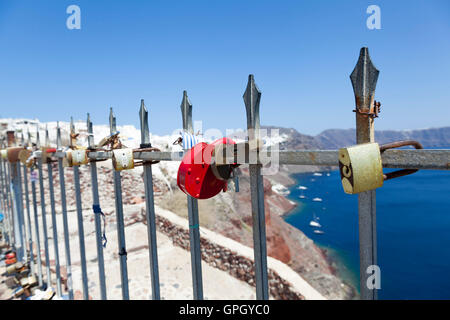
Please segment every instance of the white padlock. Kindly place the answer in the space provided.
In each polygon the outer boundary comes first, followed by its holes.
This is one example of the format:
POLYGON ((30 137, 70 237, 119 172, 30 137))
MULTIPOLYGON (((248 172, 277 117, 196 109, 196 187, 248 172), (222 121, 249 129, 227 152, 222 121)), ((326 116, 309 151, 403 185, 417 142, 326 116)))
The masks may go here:
POLYGON ((72 158, 72 166, 74 165, 78 165, 76 166, 87 164, 89 160, 88 159, 86 150, 82 149, 78 149, 80 150, 72 150, 71 154, 72 158))
POLYGON ((133 169, 134 167, 134 160, 133 149, 129 148, 125 148, 127 149, 117 149, 113 150, 113 154, 112 159, 114 169, 117 171, 133 169))

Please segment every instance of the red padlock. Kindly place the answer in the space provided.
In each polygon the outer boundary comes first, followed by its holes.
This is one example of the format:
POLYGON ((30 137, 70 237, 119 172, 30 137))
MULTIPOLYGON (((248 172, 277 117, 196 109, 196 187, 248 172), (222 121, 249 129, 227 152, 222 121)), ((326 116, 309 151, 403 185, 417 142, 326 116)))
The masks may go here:
POLYGON ((6 259, 11 259, 16 257, 14 256, 16 256, 14 252, 11 252, 5 255, 6 259))
MULTIPOLYGON (((227 185, 227 180, 218 178, 213 172, 211 162, 212 154, 216 145, 223 144, 236 144, 234 141, 228 138, 221 138, 210 144, 202 142, 196 145, 185 154, 179 168, 177 178, 177 183, 180 189, 185 193, 197 199, 207 199, 216 195, 222 191, 226 191, 227 185)), ((232 166, 228 166, 231 175, 232 166)))

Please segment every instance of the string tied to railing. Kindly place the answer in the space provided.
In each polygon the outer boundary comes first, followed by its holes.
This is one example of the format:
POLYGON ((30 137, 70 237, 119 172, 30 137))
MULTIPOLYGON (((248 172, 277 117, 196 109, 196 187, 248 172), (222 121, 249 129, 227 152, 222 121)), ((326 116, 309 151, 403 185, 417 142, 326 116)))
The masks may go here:
POLYGON ((95 205, 94 203, 93 208, 93 212, 96 214, 100 214, 102 218, 103 222, 102 242, 102 246, 105 248, 107 243, 106 232, 106 219, 105 215, 102 211, 100 205, 95 205))

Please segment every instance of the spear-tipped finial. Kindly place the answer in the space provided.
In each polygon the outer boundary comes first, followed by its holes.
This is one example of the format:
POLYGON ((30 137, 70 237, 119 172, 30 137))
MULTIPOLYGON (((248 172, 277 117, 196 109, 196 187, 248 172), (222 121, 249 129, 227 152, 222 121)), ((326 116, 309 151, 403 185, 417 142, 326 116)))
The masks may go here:
POLYGON ((139 114, 140 119, 141 135, 141 144, 146 144, 150 143, 149 131, 148 118, 148 112, 146 108, 144 103, 144 99, 141 99, 141 102, 139 114))
POLYGON ((90 115, 91 114, 87 113, 87 123, 86 121, 88 136, 88 146, 89 148, 93 148, 94 146, 93 127, 92 122, 91 123, 90 115))
POLYGON ((62 145, 61 138, 61 131, 59 123, 59 120, 57 123, 57 134, 56 138, 57 150, 61 150, 60 149, 62 145))
POLYGON ((40 138, 39 129, 39 125, 37 125, 36 128, 36 147, 39 148, 40 148, 40 138))
POLYGON ((50 146, 50 142, 48 129, 48 125, 46 125, 45 130, 45 147, 49 147, 50 146))
POLYGON ((27 146, 30 147, 31 145, 31 134, 29 130, 29 128, 27 125, 27 146))
POLYGON ((350 77, 352 84, 355 96, 356 107, 359 111, 366 112, 370 112, 373 105, 373 101, 379 72, 375 67, 370 59, 369 52, 367 47, 363 47, 360 51, 359 59, 350 77))
POLYGON ((73 134, 75 133, 75 127, 73 119, 73 117, 70 117, 70 133, 73 134))
POLYGON ((259 109, 260 103, 261 93, 255 83, 253 74, 250 74, 248 78, 248 82, 246 90, 243 96, 244 102, 246 107, 247 117, 247 127, 250 131, 254 131, 259 130, 260 126, 260 122, 259 109))
POLYGON ((113 112, 113 108, 111 106, 110 111, 109 119, 110 127, 110 132, 111 134, 117 131, 116 124, 116 117, 115 117, 113 112))
POLYGON ((192 112, 192 105, 189 100, 187 94, 187 90, 183 91, 183 97, 181 105, 182 116, 183 124, 183 130, 187 131, 188 132, 193 133, 192 112))

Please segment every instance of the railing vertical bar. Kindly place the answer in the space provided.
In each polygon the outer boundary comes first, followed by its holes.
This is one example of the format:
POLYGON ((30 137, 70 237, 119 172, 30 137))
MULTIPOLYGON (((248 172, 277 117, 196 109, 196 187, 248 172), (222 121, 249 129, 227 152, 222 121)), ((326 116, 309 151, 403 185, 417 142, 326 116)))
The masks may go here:
POLYGON ((78 233, 79 237, 80 257, 82 273, 83 296, 84 300, 89 300, 88 283, 87 269, 86 260, 85 239, 84 233, 83 218, 81 198, 81 191, 79 177, 79 166, 73 166, 74 180, 75 185, 76 207, 77 211, 78 233))
POLYGON ((39 181, 40 189, 41 211, 41 215, 43 227, 44 248, 45 252, 46 275, 47 277, 47 286, 51 286, 51 276, 50 263, 48 243, 47 224, 46 218, 45 197, 45 192, 43 178, 42 162, 42 158, 38 158, 38 163, 39 181))
POLYGON ((74 297, 73 292, 73 283, 71 267, 70 243, 68 226, 67 215, 66 192, 65 187, 64 170, 62 162, 62 159, 58 159, 59 175, 60 185, 61 199, 61 203, 63 219, 63 223, 65 246, 66 269, 67 273, 67 283, 69 298, 69 300, 73 300, 74 297))
MULTIPOLYGON (((372 111, 374 100, 374 95, 379 72, 373 65, 369 55, 368 48, 361 48, 359 59, 350 77, 351 79, 355 96, 356 108, 356 138, 358 144, 370 142, 374 142, 374 119, 366 114, 372 111)), ((373 300, 377 299, 377 290, 369 287, 367 283, 369 267, 377 264, 376 222, 376 194, 375 190, 358 193, 359 231, 360 259, 360 289, 361 299, 366 300, 373 300)))
MULTIPOLYGON (((254 253, 255 267, 256 289, 256 298, 259 300, 268 300, 269 298, 267 263, 266 235, 265 220, 264 193, 263 178, 261 174, 261 164, 249 164, 252 215, 253 223, 253 233, 254 253)), ((260 127, 259 108, 261 93, 256 86, 253 75, 249 75, 247 87, 243 97, 247 113, 247 121, 248 137, 250 145, 259 147, 259 131, 260 127)))
MULTIPOLYGON (((189 223, 191 263, 193 286, 193 292, 194 300, 203 300, 203 291, 202 268, 201 263, 200 230, 198 207, 198 200, 187 194, 188 217, 189 223)), ((184 91, 181 106, 183 125, 183 130, 188 133, 193 134, 192 113, 192 105, 189 100, 186 91, 184 91)))
MULTIPOLYGON (((67 275, 67 280, 68 296, 69 300, 74 300, 73 285, 73 281, 71 264, 70 241, 68 224, 67 209, 66 193, 63 160, 62 158, 58 158, 58 168, 60 189, 61 199, 61 206, 63 221, 64 240, 65 246, 66 271, 67 275)), ((60 127, 58 121, 57 128, 57 149, 60 150, 62 146, 61 141, 61 132, 60 127)))
POLYGON ((28 177, 28 170, 26 166, 24 164, 23 169, 23 175, 25 195, 26 208, 27 212, 27 221, 28 219, 27 230, 28 236, 29 250, 30 268, 32 273, 35 273, 34 255, 33 250, 33 245, 32 232, 31 223, 32 225, 31 217, 29 199, 28 177))
POLYGON ((21 230, 22 237, 21 242, 22 240, 23 254, 23 261, 27 261, 28 256, 27 241, 26 228, 26 224, 24 210, 24 202, 22 180, 21 164, 20 160, 17 164, 18 188, 19 191, 18 195, 19 207, 18 205, 19 210, 20 232, 21 230))
MULTIPOLYGON (((42 266, 41 253, 40 233, 39 231, 38 210, 37 204, 36 187, 36 180, 33 178, 31 179, 32 202, 33 201, 34 222, 35 230, 35 236, 37 248, 37 255, 38 275, 38 279, 39 287, 43 286, 42 266)), ((32 173, 35 169, 31 169, 30 172, 32 173)))
MULTIPOLYGON (((149 250, 150 268, 150 273, 152 289, 152 300, 160 300, 160 291, 159 274, 157 248, 156 228, 153 187, 152 172, 152 166, 145 163, 143 167, 144 175, 145 194, 146 202, 146 214, 149 250)), ((140 114, 141 134, 141 147, 151 147, 148 120, 148 112, 145 107, 144 100, 141 100, 140 114)))
POLYGON ((1 162, 0 166, 1 172, 1 184, 2 200, 2 204, 3 208, 4 218, 6 222, 5 224, 7 229, 7 236, 6 240, 9 246, 10 244, 11 246, 11 220, 9 214, 9 208, 7 192, 7 181, 6 176, 5 161, 2 157, 0 160, 1 162))
MULTIPOLYGON (((120 262, 121 277, 122 293, 123 300, 128 300, 129 298, 128 276, 127 263, 127 257, 124 225, 122 197, 121 176, 120 172, 113 169, 114 181, 115 198, 115 202, 117 225, 118 243, 120 262)), ((111 107, 109 120, 110 124, 110 133, 112 134, 117 131, 116 124, 116 120, 111 107)))
MULTIPOLYGON (((47 165, 48 179, 49 187, 49 191, 51 210, 52 227, 53 235, 53 241, 55 262, 56 284, 56 292, 59 297, 63 296, 62 295, 61 276, 60 269, 59 252, 58 237, 56 216, 55 199, 54 190, 53 175, 53 171, 52 162, 48 160, 47 165)), ((46 146, 50 146, 49 139, 48 130, 46 127, 46 146)))
MULTIPOLYGON (((5 213, 4 213, 5 211, 6 206, 4 202, 4 198, 5 198, 4 194, 3 190, 4 192, 3 185, 4 187, 3 176, 3 160, 1 156, 0 158, 0 190, 1 204, 1 208, 0 212, 4 214, 4 219, 3 222, 6 227, 7 223, 7 217, 5 213)), ((9 229, 7 229, 5 233, 5 240, 8 244, 9 242, 9 229)))
MULTIPOLYGON (((82 275, 83 297, 84 300, 89 300, 88 278, 87 271, 86 257, 85 240, 83 221, 82 203, 81 196, 81 192, 79 170, 79 166, 75 165, 71 168, 73 168, 74 180, 75 188, 76 208, 77 212, 78 232, 79 238, 80 258, 82 275)), ((75 134, 75 130, 72 117, 71 119, 70 130, 71 135, 70 140, 75 134)), ((75 147, 72 145, 72 141, 70 146, 75 147)))
MULTIPOLYGON (((96 241, 97 249, 98 265, 99 273, 100 289, 101 299, 106 301, 107 297, 105 274, 103 249, 102 242, 102 235, 101 218, 100 213, 94 213, 94 217, 96 233, 96 241)), ((96 206, 100 207, 100 204, 98 188, 97 165, 95 161, 91 161, 90 164, 91 176, 91 180, 93 200, 93 207, 96 206)), ((94 148, 93 129, 89 114, 88 113, 87 118, 88 143, 89 148, 94 148)))
MULTIPOLYGON (((23 252, 24 256, 23 261, 27 262, 28 260, 28 251, 29 251, 27 247, 28 243, 26 221, 25 217, 24 194, 22 174, 22 168, 21 170, 22 165, 21 161, 17 161, 17 171, 19 186, 19 192, 20 214, 21 228, 22 236, 23 252)), ((22 131, 20 141, 18 145, 20 146, 24 146, 24 138, 23 133, 22 131)))
POLYGON ((15 245, 15 234, 14 223, 13 204, 11 190, 11 168, 9 162, 5 161, 5 173, 6 185, 5 185, 7 201, 8 205, 8 212, 10 224, 11 236, 10 241, 11 239, 10 245, 13 246, 15 245))
POLYGON ((23 231, 24 230, 23 225, 22 212, 21 214, 22 207, 21 203, 22 198, 20 184, 21 186, 20 171, 20 167, 19 162, 11 162, 12 182, 12 192, 14 195, 13 201, 14 213, 15 218, 14 225, 16 231, 16 235, 15 244, 17 261, 24 261, 25 257, 25 253, 24 248, 25 247, 23 231))

